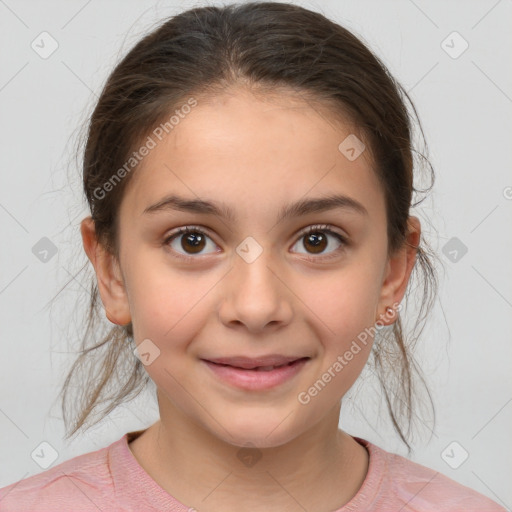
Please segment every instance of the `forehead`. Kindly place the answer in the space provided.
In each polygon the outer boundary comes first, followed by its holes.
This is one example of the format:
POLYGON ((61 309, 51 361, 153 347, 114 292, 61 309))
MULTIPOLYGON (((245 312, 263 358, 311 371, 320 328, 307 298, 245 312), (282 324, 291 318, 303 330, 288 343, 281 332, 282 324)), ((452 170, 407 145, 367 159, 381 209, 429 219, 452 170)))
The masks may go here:
POLYGON ((266 96, 256 95, 244 89, 237 89, 224 94, 197 100, 197 105, 178 118, 178 122, 160 140, 153 135, 155 145, 135 170, 122 202, 122 209, 126 215, 140 216, 145 209, 170 194, 199 199, 210 199, 230 205, 239 218, 254 216, 258 213, 268 215, 275 214, 281 205, 309 196, 319 196, 335 193, 342 193, 353 197, 365 205, 369 212, 378 215, 384 204, 380 185, 374 172, 369 151, 365 149, 358 158, 350 160, 342 150, 346 145, 344 141, 361 140, 350 125, 334 119, 326 109, 290 94, 266 96))

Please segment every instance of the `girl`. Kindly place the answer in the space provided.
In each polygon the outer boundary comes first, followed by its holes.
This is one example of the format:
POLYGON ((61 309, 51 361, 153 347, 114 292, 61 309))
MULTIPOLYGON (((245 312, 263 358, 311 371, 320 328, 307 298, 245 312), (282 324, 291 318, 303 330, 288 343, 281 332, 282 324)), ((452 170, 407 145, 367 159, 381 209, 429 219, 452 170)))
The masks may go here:
POLYGON ((353 34, 319 14, 297 6, 267 2, 192 9, 170 19, 136 45, 110 75, 90 120, 83 164, 83 186, 92 213, 80 224, 84 248, 96 272, 88 335, 92 330, 98 293, 108 319, 116 325, 102 342, 85 349, 66 380, 63 399, 65 421, 70 425, 66 399, 71 377, 103 346, 107 351, 81 396, 80 408, 68 434, 78 433, 104 398, 110 377, 121 374, 126 379, 111 409, 151 379, 156 385, 160 419, 146 429, 128 433, 108 447, 79 456, 1 490, 1 510, 266 511, 493 511, 506 510, 482 495, 434 471, 338 429, 342 399, 363 370, 371 354, 380 376, 388 366, 400 377, 398 389, 383 388, 397 434, 409 446, 393 404, 402 398, 411 419, 414 364, 398 313, 414 267, 425 271, 425 287, 436 285, 436 275, 416 217, 409 215, 414 191, 410 117, 402 98, 407 96, 378 59, 353 34), (135 348, 126 372, 122 364, 135 348))

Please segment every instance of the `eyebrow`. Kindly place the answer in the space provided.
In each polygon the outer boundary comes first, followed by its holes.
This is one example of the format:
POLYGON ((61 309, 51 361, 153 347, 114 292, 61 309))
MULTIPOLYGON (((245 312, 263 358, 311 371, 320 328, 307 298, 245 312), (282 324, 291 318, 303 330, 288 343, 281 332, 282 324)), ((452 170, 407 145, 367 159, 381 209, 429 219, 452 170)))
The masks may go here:
MULTIPOLYGON (((280 210, 277 222, 297 216, 303 216, 312 213, 321 212, 336 209, 341 209, 358 213, 362 215, 368 216, 368 211, 361 203, 350 197, 343 195, 331 195, 326 197, 312 198, 298 201, 285 206, 280 210)), ((207 214, 222 217, 234 222, 236 219, 235 211, 223 203, 219 203, 198 199, 191 199, 185 198, 175 195, 168 195, 156 203, 146 208, 142 214, 151 214, 164 211, 180 211, 199 214, 207 214)))

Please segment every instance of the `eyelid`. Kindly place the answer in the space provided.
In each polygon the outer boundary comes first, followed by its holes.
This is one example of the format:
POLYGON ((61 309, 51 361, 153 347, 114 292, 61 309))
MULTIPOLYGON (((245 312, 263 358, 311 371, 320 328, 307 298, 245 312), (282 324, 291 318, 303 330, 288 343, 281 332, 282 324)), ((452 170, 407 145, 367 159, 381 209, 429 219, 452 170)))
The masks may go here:
POLYGON ((293 243, 292 247, 299 242, 301 238, 310 233, 321 232, 327 233, 337 238, 341 245, 336 249, 323 255, 316 256, 306 253, 299 253, 304 256, 304 260, 317 263, 327 262, 332 259, 339 258, 341 253, 351 245, 350 237, 344 232, 340 233, 337 227, 329 224, 314 224, 300 230, 295 236, 296 241, 293 243))
POLYGON ((340 232, 339 228, 329 224, 314 224, 300 230, 295 236, 301 236, 308 233, 316 231, 322 231, 331 232, 342 238, 345 243, 348 243, 349 237, 344 231, 340 232))
MULTIPOLYGON (((329 233, 339 238, 342 248, 350 245, 350 239, 344 232, 340 233, 337 227, 329 224, 313 224, 299 230, 294 236, 294 241, 291 247, 297 243, 301 237, 313 232, 322 231, 329 233)), ((172 231, 164 237, 163 245, 168 246, 173 239, 188 232, 199 232, 209 237, 215 243, 214 237, 209 229, 200 225, 186 225, 172 231)), ((310 256, 309 260, 315 260, 320 261, 329 259, 337 256, 341 249, 339 248, 323 256, 310 256)), ((184 255, 180 253, 177 253, 176 257, 187 260, 198 260, 202 255, 196 256, 184 255)))
POLYGON ((173 253, 172 256, 177 259, 187 262, 193 261, 194 260, 199 261, 206 258, 209 255, 218 253, 219 251, 205 255, 199 255, 195 256, 183 254, 173 250, 170 246, 171 242, 175 239, 189 232, 198 232, 205 235, 212 240, 215 245, 219 245, 215 241, 214 237, 209 229, 200 225, 185 225, 171 231, 171 232, 165 235, 162 244, 167 250, 173 253))
MULTIPOLYGON (((342 238, 347 244, 349 240, 349 236, 344 231, 340 233, 339 228, 330 224, 313 224, 299 230, 294 236, 295 237, 303 235, 316 230, 322 230, 331 231, 342 238)), ((199 225, 187 225, 177 228, 166 236, 166 241, 170 238, 179 234, 182 234, 187 231, 192 231, 196 230, 210 236, 213 240, 214 236, 211 231, 207 228, 203 226, 199 225)))
POLYGON ((215 236, 212 231, 205 227, 200 225, 186 225, 175 229, 165 236, 165 241, 167 244, 170 239, 187 233, 188 232, 198 232, 206 235, 214 241, 215 236))

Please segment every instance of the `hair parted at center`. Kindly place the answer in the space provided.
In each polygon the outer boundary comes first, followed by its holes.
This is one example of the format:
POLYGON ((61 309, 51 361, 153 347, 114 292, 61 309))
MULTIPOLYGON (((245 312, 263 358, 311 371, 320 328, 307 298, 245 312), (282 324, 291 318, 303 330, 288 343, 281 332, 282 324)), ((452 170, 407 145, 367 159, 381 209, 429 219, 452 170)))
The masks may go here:
MULTIPOLYGON (((377 56, 353 33, 321 14, 296 5, 278 2, 246 2, 221 6, 196 7, 166 19, 138 42, 115 67, 105 84, 88 122, 83 147, 83 188, 94 223, 97 239, 106 250, 119 259, 119 209, 124 192, 137 169, 128 173, 103 197, 97 193, 155 128, 163 123, 192 96, 199 102, 242 85, 255 93, 272 95, 287 92, 301 100, 326 108, 332 119, 351 124, 368 150, 385 199, 389 257, 406 244, 410 208, 419 205, 424 198, 413 203, 414 194, 430 192, 434 182, 434 171, 427 158, 413 147, 413 113, 424 142, 423 132, 414 104, 407 93, 377 56), (421 190, 414 186, 416 168, 429 169, 431 187, 421 190)), ((95 424, 118 406, 139 394, 151 381, 142 363, 133 353, 133 331, 131 323, 125 326, 106 325, 95 276, 91 276, 91 293, 79 354, 61 387, 62 408, 67 438, 95 424)), ((411 280, 418 280, 415 290, 422 289, 416 321, 409 332, 405 332, 399 312, 391 329, 379 332, 380 342, 373 345, 368 364, 375 369, 394 429, 409 450, 416 395, 416 378, 423 384, 435 414, 432 398, 413 353, 437 293, 438 279, 433 260, 438 257, 421 236, 411 280)), ((409 300, 410 282, 405 296, 409 300)))

